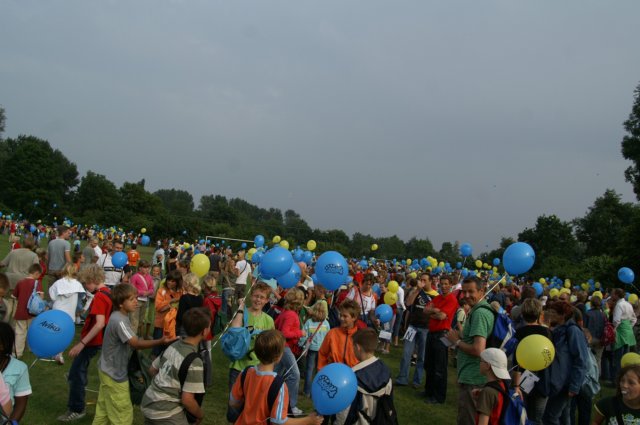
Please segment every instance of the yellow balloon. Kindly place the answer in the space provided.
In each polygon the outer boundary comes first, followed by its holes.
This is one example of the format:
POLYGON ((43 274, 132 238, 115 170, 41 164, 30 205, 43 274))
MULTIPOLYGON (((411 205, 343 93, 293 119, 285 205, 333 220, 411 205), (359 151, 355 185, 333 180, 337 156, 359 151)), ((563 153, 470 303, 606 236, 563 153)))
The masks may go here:
POLYGON ((288 241, 284 240, 281 240, 279 243, 279 245, 283 248, 288 250, 289 249, 289 245, 288 241))
POLYGON ((146 231, 146 228, 142 228, 141 231, 142 234, 146 233, 147 229, 146 231))
POLYGON ((188 243, 184 243, 183 245, 183 249, 185 249, 185 250, 190 248, 190 244, 188 243))
POLYGON ((562 293, 571 294, 571 290, 567 288, 561 288, 560 293, 562 293))
POLYGON ((498 268, 497 267, 493 267, 492 271, 495 273, 499 272, 498 271, 498 268))
POLYGON ((631 293, 629 297, 628 302, 632 304, 636 304, 638 300, 638 295, 634 293, 631 293))
POLYGON ((412 264, 412 260, 411 259, 407 259, 406 261, 406 265, 410 266, 412 264))
POLYGON ((550 366, 554 359, 555 355, 555 348, 552 342, 546 337, 542 335, 534 334, 526 337, 521 341, 519 343, 516 350, 516 358, 519 365, 525 369, 532 371, 540 371, 550 366))
POLYGON ((442 261, 441 260, 438 264, 438 267, 443 268, 445 267, 445 263, 442 261))
POLYGON ((210 264, 209 258, 204 254, 196 254, 191 261, 190 267, 190 271, 194 273, 199 277, 203 277, 209 272, 210 264))
POLYGON ((397 296, 396 294, 391 292, 387 292, 384 296, 384 302, 389 305, 392 305, 396 303, 397 301, 397 296))
POLYGON ((281 237, 277 235, 273 237, 272 242, 275 244, 280 242, 281 241, 281 237))
POLYGON ((483 263, 483 268, 486 269, 490 269, 490 267, 487 263, 483 263))
POLYGON ((569 288, 571 287, 571 283, 566 281, 565 280, 564 287, 565 288, 569 288))
POLYGON ((397 281, 393 281, 393 280, 388 283, 387 287, 389 291, 390 292, 396 294, 399 288, 399 285, 397 281))
POLYGON ((583 283, 582 285, 581 283, 581 286, 583 290, 587 290, 588 289, 588 285, 587 283, 583 283))
POLYGON ((438 262, 437 259, 433 258, 430 258, 432 259, 428 262, 430 262, 430 266, 433 268, 437 267, 438 262))
POLYGON ((600 282, 596 282, 594 286, 599 289, 601 285, 600 286, 600 282))
POLYGON ((540 278, 539 281, 539 283, 544 284, 546 283, 546 280, 544 278, 540 278))
POLYGON ((475 263, 476 268, 480 269, 480 267, 481 269, 483 264, 481 260, 476 260, 475 263))
POLYGON ((412 278, 416 279, 417 277, 417 273, 415 272, 411 272, 409 275, 410 278, 412 278))
POLYGON ((317 245, 315 241, 313 240, 309 240, 307 243, 307 248, 310 252, 311 251, 315 250, 317 245))
POLYGON ((628 352, 622 356, 621 363, 621 367, 625 367, 631 365, 640 364, 640 354, 632 352, 628 352))
POLYGON ((377 244, 372 244, 371 246, 371 250, 374 251, 378 250, 378 248, 379 248, 377 244))
POLYGON ((592 295, 592 296, 596 296, 600 298, 601 300, 603 297, 603 296, 602 292, 598 291, 595 291, 592 295))
POLYGON ((559 295, 559 290, 557 288, 553 288, 549 291, 549 295, 551 298, 556 297, 559 295))
POLYGON ((248 260, 252 260, 251 259, 253 255, 257 250, 257 249, 252 247, 247 251, 247 255, 246 256, 248 260))

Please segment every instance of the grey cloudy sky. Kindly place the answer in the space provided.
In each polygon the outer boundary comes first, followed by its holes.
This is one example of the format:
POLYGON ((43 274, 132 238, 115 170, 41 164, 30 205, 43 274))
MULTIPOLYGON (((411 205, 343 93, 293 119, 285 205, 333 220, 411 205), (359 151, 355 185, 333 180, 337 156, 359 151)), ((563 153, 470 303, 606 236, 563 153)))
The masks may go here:
POLYGON ((260 206, 297 210, 312 227, 344 229, 347 233, 428 237, 437 245, 446 240, 470 241, 478 251, 498 244, 500 236, 514 236, 542 214, 555 214, 567 220, 581 215, 606 188, 615 188, 628 202, 633 200, 631 186, 624 182, 623 171, 628 164, 621 157, 622 124, 631 110, 633 90, 640 80, 639 1, 321 1, 4 1, 0 2, 0 102, 7 111, 7 137, 28 133, 46 139, 78 165, 81 174, 93 169, 119 184, 146 178, 148 190, 173 187, 190 191, 197 203, 201 195, 211 193, 239 197, 260 206))

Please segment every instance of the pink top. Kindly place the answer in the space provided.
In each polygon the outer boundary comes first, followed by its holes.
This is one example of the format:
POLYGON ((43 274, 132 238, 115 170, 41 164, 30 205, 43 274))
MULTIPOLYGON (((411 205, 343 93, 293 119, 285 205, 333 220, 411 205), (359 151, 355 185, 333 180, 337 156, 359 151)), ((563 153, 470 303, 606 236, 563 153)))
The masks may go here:
POLYGON ((153 279, 150 274, 142 275, 141 273, 137 273, 131 278, 130 283, 137 289, 138 295, 138 299, 146 301, 148 296, 152 296, 154 293, 154 288, 153 279))

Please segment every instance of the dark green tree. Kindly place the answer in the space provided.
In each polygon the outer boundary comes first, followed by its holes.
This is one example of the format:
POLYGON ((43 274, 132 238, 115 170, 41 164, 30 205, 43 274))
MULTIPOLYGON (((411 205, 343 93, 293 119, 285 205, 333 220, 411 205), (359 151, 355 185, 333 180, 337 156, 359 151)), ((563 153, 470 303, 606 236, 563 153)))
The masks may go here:
POLYGON ((408 241, 406 242, 405 247, 406 256, 413 259, 416 258, 422 259, 428 256, 436 256, 437 253, 429 239, 420 239, 413 237, 408 241))
POLYGON ((0 141, 2 140, 2 136, 5 130, 6 118, 4 107, 0 106, 0 141))
POLYGON ((624 158, 632 161, 632 165, 625 170, 625 179, 632 184, 635 195, 640 201, 640 84, 634 89, 634 101, 631 112, 628 119, 623 123, 624 128, 627 133, 623 138, 622 143, 622 154, 624 158))
POLYGON ((544 215, 537 218, 536 224, 534 228, 528 228, 518 234, 518 240, 529 243, 536 253, 536 261, 540 261, 547 257, 553 257, 565 258, 571 260, 576 260, 578 255, 578 243, 574 235, 571 223, 562 221, 557 216, 553 215, 548 216, 544 215))
POLYGON ((188 192, 184 190, 172 189, 160 189, 152 194, 156 196, 161 200, 165 209, 172 214, 180 216, 187 217, 193 214, 194 206, 194 201, 192 195, 188 192))
POLYGON ((82 223, 90 224, 101 223, 105 225, 123 225, 123 210, 121 204, 121 197, 119 192, 115 185, 103 175, 88 171, 81 181, 75 194, 73 205, 73 212, 82 223))

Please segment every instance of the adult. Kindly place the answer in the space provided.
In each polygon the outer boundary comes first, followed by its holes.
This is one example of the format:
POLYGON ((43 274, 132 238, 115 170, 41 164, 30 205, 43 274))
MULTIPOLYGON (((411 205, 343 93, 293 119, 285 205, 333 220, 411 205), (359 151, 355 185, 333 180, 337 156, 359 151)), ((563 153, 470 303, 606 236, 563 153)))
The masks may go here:
POLYGON ((546 390, 548 397, 542 421, 545 425, 558 425, 568 423, 569 419, 569 410, 572 398, 578 394, 583 384, 587 370, 587 362, 589 357, 587 341, 582 330, 573 319, 575 309, 566 301, 556 301, 546 305, 545 317, 549 322, 552 332, 552 341, 556 351, 554 360, 549 367, 549 375, 553 378, 547 381, 546 390))
POLYGON ((161 267, 164 271, 166 250, 168 247, 167 241, 161 244, 159 240, 158 242, 157 248, 154 252, 152 262, 152 266, 157 265, 155 264, 160 264, 161 267))
MULTIPOLYGON (((423 273, 416 285, 416 289, 409 294, 406 300, 406 304, 409 311, 408 328, 404 336, 403 353, 400 365, 400 370, 395 382, 398 386, 408 385, 409 371, 412 356, 415 350, 417 353, 417 361, 413 379, 413 385, 416 389, 420 386, 424 367, 424 360, 428 328, 429 315, 425 311, 425 307, 431 303, 432 299, 439 294, 431 287, 431 276, 427 273, 423 273)), ((415 279, 410 279, 410 287, 415 279)))
POLYGON ((124 246, 122 241, 116 239, 111 246, 111 250, 101 255, 97 264, 102 267, 105 273, 105 284, 111 289, 122 281, 123 274, 123 268, 118 268, 113 265, 112 258, 117 252, 122 252, 124 246))
POLYGON ((405 300, 405 292, 403 286, 404 277, 400 277, 397 281, 399 286, 396 293, 397 297, 396 306, 396 314, 395 319, 393 323, 393 328, 392 332, 393 342, 394 346, 398 347, 398 340, 401 328, 403 323, 404 313, 406 309, 405 300))
POLYGON ((35 246, 35 240, 30 235, 24 239, 24 247, 12 250, 6 256, 0 263, 0 267, 6 267, 5 273, 9 280, 11 289, 15 288, 16 283, 29 275, 28 270, 31 265, 39 262, 38 257, 33 250, 35 246))
POLYGON ((220 272, 220 264, 221 258, 220 251, 219 247, 214 246, 212 254, 209 256, 210 264, 210 272, 212 272, 217 280, 219 278, 220 272))
POLYGON ((428 332, 426 348, 426 360, 424 364, 426 372, 425 393, 428 398, 424 401, 430 404, 444 404, 447 390, 448 360, 448 347, 441 340, 451 328, 454 315, 458 307, 457 297, 451 293, 451 277, 444 275, 440 277, 440 296, 435 297, 431 303, 425 307, 425 311, 429 316, 428 332))
MULTIPOLYGON (((68 240, 71 234, 71 229, 64 225, 62 225, 57 227, 57 237, 49 242, 47 252, 48 250, 48 261, 47 268, 48 284, 60 278, 65 264, 71 262, 71 245, 68 240)), ((47 290, 45 286, 45 291, 47 290)))
POLYGON ((247 280, 251 273, 251 266, 245 258, 245 250, 240 250, 237 256, 237 260, 235 264, 235 273, 236 277, 235 282, 235 295, 237 301, 241 298, 244 298, 245 294, 245 289, 247 285, 247 280))
POLYGON ((585 314, 583 318, 585 327, 591 335, 590 347, 596 358, 598 367, 600 367, 602 363, 602 357, 604 348, 601 344, 601 340, 604 333, 605 322, 607 321, 606 316, 602 309, 602 300, 598 295, 592 296, 590 301, 591 305, 589 310, 585 314))
POLYGON ((81 266, 82 270, 83 269, 94 263, 94 256, 97 260, 102 253, 98 246, 98 238, 90 238, 88 244, 83 248, 82 253, 83 258, 84 256, 84 261, 81 266), (95 251, 97 247, 98 251, 95 251))
POLYGON ((631 346, 636 345, 636 340, 633 331, 633 327, 637 320, 632 305, 625 300, 625 291, 621 288, 615 288, 611 295, 612 300, 615 304, 613 314, 612 323, 616 331, 616 339, 613 348, 612 370, 611 377, 617 377, 620 368, 621 360, 623 355, 629 352, 631 346))
POLYGON ((486 383, 486 379, 480 372, 480 354, 486 347, 487 339, 492 331, 495 318, 491 307, 485 299, 486 286, 485 282, 476 277, 468 277, 463 280, 461 287, 462 296, 470 307, 462 333, 452 330, 447 334, 447 338, 457 349, 457 366, 458 398, 457 425, 475 425, 475 414, 476 410, 474 398, 472 394, 473 390, 478 389, 486 383))
POLYGON ((356 284, 353 285, 347 294, 346 298, 355 301, 360 306, 361 312, 361 319, 366 323, 368 327, 372 327, 374 324, 374 315, 377 302, 376 295, 372 288, 374 278, 373 274, 368 273, 364 277, 360 287, 356 284))

